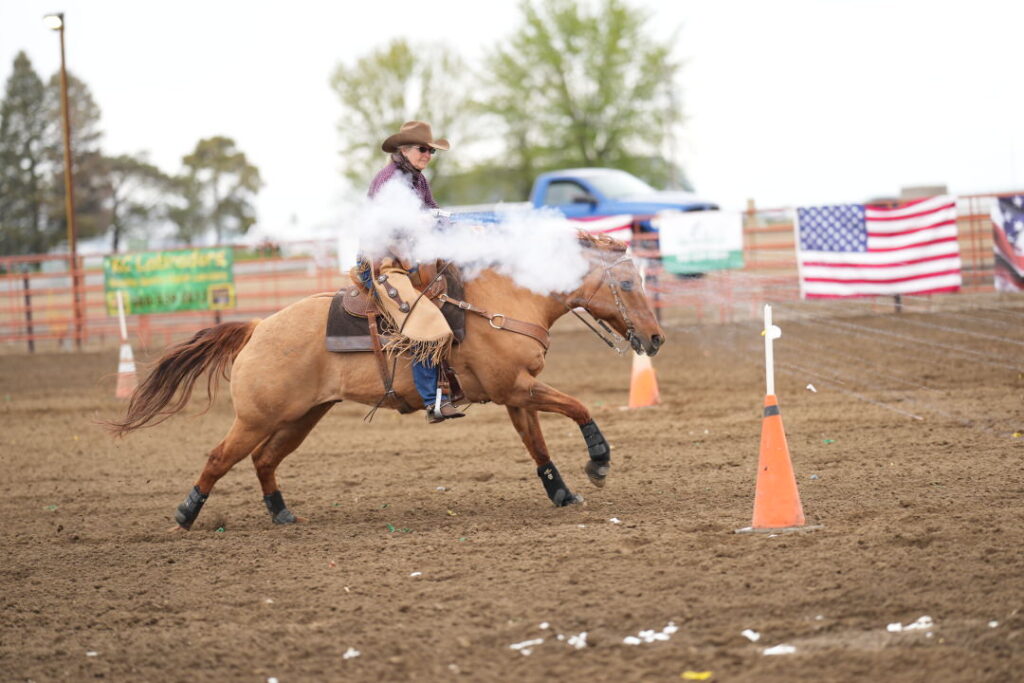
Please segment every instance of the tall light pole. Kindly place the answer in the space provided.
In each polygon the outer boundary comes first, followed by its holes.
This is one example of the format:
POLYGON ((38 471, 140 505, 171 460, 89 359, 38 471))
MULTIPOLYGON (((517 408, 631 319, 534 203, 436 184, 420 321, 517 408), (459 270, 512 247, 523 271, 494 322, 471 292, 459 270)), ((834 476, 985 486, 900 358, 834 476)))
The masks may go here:
POLYGON ((76 346, 80 349, 82 345, 82 319, 80 295, 80 286, 78 274, 77 241, 73 185, 73 161, 71 147, 71 134, 67 77, 65 62, 64 21, 63 12, 43 16, 46 27, 59 32, 60 44, 60 77, 62 118, 65 196, 65 205, 69 251, 69 272, 71 276, 76 346))

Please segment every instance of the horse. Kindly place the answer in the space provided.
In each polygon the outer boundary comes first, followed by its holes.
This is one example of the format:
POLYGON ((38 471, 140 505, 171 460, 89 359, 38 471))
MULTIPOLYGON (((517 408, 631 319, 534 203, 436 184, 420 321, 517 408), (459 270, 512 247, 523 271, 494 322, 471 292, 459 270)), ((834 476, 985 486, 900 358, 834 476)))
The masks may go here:
MULTIPOLYGON (((385 387, 373 353, 333 353, 325 350, 325 326, 333 294, 323 293, 306 297, 262 320, 225 322, 199 331, 193 337, 166 350, 130 398, 124 420, 107 423, 117 437, 166 420, 186 407, 198 378, 207 374, 207 400, 214 401, 219 377, 229 380, 235 418, 225 437, 210 452, 198 478, 175 514, 173 531, 189 531, 217 481, 246 456, 251 457, 262 490, 264 502, 274 524, 301 522, 286 505, 274 474, 284 458, 296 449, 332 406, 344 400, 379 406, 385 387)), ((464 306, 478 315, 466 315, 465 339, 451 350, 449 361, 468 402, 491 402, 505 406, 512 423, 533 460, 547 496, 558 508, 583 501, 569 489, 552 461, 541 430, 538 412, 558 413, 578 423, 591 457, 583 468, 593 486, 602 487, 611 469, 610 447, 585 405, 576 399, 540 381, 549 341, 547 331, 563 315, 580 307, 626 340, 635 352, 655 355, 666 338, 648 302, 639 273, 623 242, 581 231, 578 236, 589 270, 574 291, 542 295, 522 287, 492 268, 465 282, 464 306)), ((411 406, 422 406, 407 357, 395 357, 393 390, 411 406)))

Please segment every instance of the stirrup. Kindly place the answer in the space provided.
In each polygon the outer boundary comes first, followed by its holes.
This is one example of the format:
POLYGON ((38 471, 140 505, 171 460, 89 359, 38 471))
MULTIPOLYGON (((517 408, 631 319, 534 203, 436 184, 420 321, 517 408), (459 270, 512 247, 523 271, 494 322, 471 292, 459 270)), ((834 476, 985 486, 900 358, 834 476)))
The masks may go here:
POLYGON ((464 417, 465 413, 461 412, 449 401, 445 401, 440 406, 439 410, 435 411, 433 404, 428 405, 426 409, 426 419, 428 423, 433 424, 449 419, 464 417))

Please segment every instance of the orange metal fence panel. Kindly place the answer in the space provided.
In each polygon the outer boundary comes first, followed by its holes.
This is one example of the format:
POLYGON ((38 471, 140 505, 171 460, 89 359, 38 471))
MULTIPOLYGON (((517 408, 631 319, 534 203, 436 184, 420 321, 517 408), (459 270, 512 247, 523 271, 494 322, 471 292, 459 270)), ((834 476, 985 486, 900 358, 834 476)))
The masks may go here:
MULTIPOLYGON (((744 268, 737 271, 718 271, 698 277, 673 275, 661 269, 656 234, 633 234, 633 252, 647 267, 646 288, 660 314, 700 323, 757 317, 760 302, 797 299, 799 294, 792 209, 758 209, 751 203, 743 215, 744 268)), ((77 325, 73 285, 66 254, 0 257, 0 352, 74 347, 80 344, 115 345, 119 338, 118 321, 107 314, 101 255, 81 256, 78 271, 81 325, 77 325)), ((145 348, 157 348, 219 321, 264 317, 310 294, 335 290, 348 284, 348 275, 338 269, 337 244, 322 240, 280 244, 287 255, 240 258, 241 248, 237 246, 235 266, 236 308, 229 311, 196 311, 128 316, 129 335, 145 348)), ((1015 193, 992 193, 958 197, 958 221, 964 292, 993 291, 992 228, 990 213, 994 198, 1015 193)))

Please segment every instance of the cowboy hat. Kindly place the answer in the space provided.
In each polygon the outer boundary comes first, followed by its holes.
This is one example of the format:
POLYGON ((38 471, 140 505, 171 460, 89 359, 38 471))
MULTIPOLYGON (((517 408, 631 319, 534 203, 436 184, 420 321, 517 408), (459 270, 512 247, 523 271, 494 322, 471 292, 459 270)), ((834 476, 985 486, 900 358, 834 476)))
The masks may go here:
POLYGON ((390 136, 382 144, 382 151, 390 153, 395 152, 400 147, 404 145, 417 144, 429 146, 436 149, 449 151, 449 143, 444 137, 434 141, 430 125, 420 121, 411 121, 403 124, 398 133, 390 136))

